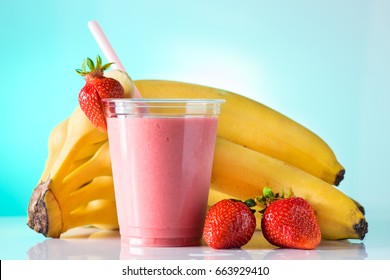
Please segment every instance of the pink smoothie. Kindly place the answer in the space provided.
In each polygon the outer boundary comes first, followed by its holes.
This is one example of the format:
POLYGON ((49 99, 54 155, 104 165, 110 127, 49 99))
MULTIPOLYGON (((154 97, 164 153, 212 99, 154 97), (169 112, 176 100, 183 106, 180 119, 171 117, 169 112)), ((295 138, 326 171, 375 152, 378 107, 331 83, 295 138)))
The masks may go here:
POLYGON ((131 117, 108 118, 107 122, 118 216, 122 240, 127 244, 133 245, 156 246, 188 246, 200 244, 207 205, 208 196, 217 125, 217 116, 176 117, 170 118, 148 117, 131 117))

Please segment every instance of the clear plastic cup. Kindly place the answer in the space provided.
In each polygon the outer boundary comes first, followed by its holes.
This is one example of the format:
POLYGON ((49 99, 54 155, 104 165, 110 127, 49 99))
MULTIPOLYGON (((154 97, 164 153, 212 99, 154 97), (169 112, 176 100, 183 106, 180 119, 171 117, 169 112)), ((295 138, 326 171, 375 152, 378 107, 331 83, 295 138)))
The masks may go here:
POLYGON ((154 246, 192 246, 201 244, 202 232, 207 206, 208 196, 216 136, 218 117, 223 100, 213 99, 103 99, 103 105, 107 123, 118 218, 122 243, 129 245, 154 246))

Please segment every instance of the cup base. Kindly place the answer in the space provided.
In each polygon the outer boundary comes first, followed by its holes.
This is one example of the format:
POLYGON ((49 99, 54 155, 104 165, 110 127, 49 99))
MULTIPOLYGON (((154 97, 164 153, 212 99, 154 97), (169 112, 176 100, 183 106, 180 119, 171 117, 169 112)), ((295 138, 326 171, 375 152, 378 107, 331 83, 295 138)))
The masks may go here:
POLYGON ((122 245, 133 246, 157 247, 181 247, 196 246, 200 246, 201 244, 201 238, 197 237, 183 238, 149 238, 127 237, 121 237, 121 241, 122 245))

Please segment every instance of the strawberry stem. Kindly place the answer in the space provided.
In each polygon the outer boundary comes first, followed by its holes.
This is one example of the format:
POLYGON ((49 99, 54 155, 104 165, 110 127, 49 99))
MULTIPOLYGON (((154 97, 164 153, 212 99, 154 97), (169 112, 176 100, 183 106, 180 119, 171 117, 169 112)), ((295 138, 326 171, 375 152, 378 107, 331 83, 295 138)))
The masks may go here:
POLYGON ((92 59, 88 58, 84 60, 80 69, 75 69, 76 73, 82 76, 85 76, 89 74, 93 76, 103 75, 104 71, 109 69, 109 68, 114 62, 103 64, 101 58, 98 54, 96 58, 96 63, 94 63, 92 59), (89 69, 86 68, 88 67, 89 69))
POLYGON ((290 191, 288 195, 285 195, 283 188, 281 194, 278 193, 274 194, 271 188, 265 187, 264 186, 263 190, 263 195, 258 196, 255 200, 263 207, 259 212, 263 214, 268 206, 274 201, 286 198, 293 196, 292 190, 290 188, 290 191))
POLYGON ((257 205, 256 201, 253 199, 248 199, 244 201, 244 204, 248 206, 249 208, 253 207, 257 205))
POLYGON ((254 207, 257 205, 257 204, 255 200, 250 198, 251 199, 248 199, 244 201, 237 199, 230 198, 232 199, 229 199, 235 202, 239 202, 243 203, 250 209, 252 213, 254 213, 257 211, 251 208, 254 207))
MULTIPOLYGON (((86 61, 87 66, 88 66, 91 71, 91 72, 95 70, 95 66, 93 61, 89 58, 87 58, 86 61)), ((98 65, 98 60, 97 62, 97 67, 98 65)))
POLYGON ((263 196, 266 198, 272 199, 276 197, 275 196, 271 189, 267 187, 266 186, 263 190, 263 196))

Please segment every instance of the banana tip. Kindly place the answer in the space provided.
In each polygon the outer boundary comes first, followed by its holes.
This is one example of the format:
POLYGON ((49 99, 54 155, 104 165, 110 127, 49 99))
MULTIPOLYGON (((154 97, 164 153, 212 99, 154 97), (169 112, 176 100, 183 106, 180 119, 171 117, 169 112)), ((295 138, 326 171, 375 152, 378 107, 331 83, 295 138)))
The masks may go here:
POLYGON ((368 232, 368 225, 367 221, 363 218, 361 219, 360 219, 359 223, 354 225, 353 227, 355 231, 355 232, 360 240, 363 240, 365 236, 368 232))
POLYGON ((343 179, 344 179, 345 171, 344 169, 343 169, 339 171, 336 176, 334 184, 336 185, 334 186, 338 186, 343 179))

